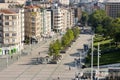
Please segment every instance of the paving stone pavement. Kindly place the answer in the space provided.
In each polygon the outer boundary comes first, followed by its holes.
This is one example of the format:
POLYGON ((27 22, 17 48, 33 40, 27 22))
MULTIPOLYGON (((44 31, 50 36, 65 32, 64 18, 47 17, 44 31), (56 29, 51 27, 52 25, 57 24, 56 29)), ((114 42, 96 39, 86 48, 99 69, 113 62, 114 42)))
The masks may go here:
POLYGON ((80 36, 73 44, 69 49, 66 54, 61 54, 62 56, 62 60, 57 64, 33 64, 35 63, 35 59, 39 57, 43 57, 47 56, 48 47, 50 42, 47 42, 43 45, 38 48, 37 48, 31 52, 33 53, 29 55, 21 58, 16 62, 0 72, 0 80, 71 80, 75 77, 75 72, 78 70, 75 68, 74 59, 75 58, 79 57, 77 56, 73 55, 79 51, 76 49, 81 49, 83 48, 83 44, 89 43, 89 39, 91 38, 91 35, 85 34, 81 34, 80 36), (38 56, 38 52, 41 52, 40 56, 39 54, 38 56), (71 70, 69 70, 69 65, 71 68, 71 70), (59 79, 58 78, 59 76, 59 79))

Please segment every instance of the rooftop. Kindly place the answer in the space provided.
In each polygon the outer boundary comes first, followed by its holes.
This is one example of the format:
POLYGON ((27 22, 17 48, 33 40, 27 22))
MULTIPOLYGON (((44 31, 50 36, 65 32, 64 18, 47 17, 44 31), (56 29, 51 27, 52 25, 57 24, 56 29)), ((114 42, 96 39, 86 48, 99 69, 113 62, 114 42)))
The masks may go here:
POLYGON ((39 8, 39 6, 31 5, 29 6, 25 6, 26 9, 37 8, 39 8))
POLYGON ((14 14, 17 13, 9 9, 2 9, 1 8, 0 13, 9 14, 14 14))

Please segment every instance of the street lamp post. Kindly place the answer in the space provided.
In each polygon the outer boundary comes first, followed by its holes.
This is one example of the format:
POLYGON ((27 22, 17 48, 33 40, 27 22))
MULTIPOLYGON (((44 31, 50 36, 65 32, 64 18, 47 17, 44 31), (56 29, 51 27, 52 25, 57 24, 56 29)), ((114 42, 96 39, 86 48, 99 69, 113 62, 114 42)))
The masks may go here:
POLYGON ((91 55, 91 80, 93 80, 93 34, 92 36, 92 42, 91 55))

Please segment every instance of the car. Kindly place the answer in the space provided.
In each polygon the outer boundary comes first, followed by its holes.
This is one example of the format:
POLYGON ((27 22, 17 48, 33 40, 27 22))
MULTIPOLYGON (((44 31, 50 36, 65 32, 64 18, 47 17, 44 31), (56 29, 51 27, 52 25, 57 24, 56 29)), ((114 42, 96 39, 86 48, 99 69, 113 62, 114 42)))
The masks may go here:
POLYGON ((66 51, 65 50, 61 50, 60 53, 66 53, 66 51))
POLYGON ((47 64, 57 64, 57 61, 51 61, 47 64))

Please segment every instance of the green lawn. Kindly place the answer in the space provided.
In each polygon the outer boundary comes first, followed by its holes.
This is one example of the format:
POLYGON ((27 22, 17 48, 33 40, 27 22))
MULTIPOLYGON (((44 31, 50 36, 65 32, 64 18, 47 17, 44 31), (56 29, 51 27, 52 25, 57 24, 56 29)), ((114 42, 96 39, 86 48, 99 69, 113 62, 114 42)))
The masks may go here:
MULTIPOLYGON (((120 50, 118 50, 118 51, 106 53, 101 54, 100 61, 100 65, 109 64, 116 63, 120 63, 120 50)), ((90 63, 91 59, 91 58, 90 54, 88 58, 87 56, 86 63, 88 65, 90 65, 91 61, 90 63)), ((97 56, 94 56, 94 60, 93 58, 94 61, 94 65, 97 65, 97 56)))
MULTIPOLYGON (((113 40, 112 39, 108 39, 108 40, 101 41, 99 42, 100 44, 101 45, 109 43, 113 40)), ((98 42, 96 42, 95 41, 94 46, 97 46, 98 44, 98 42)))

